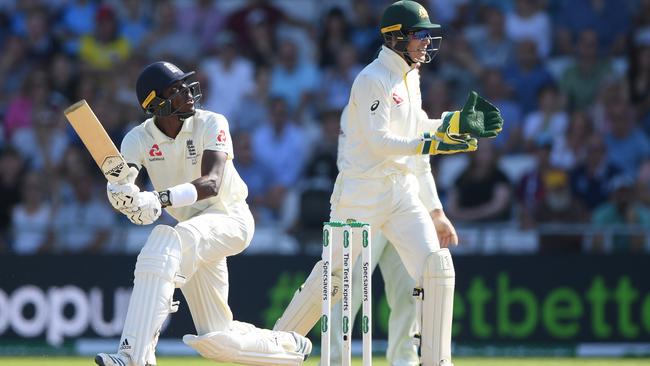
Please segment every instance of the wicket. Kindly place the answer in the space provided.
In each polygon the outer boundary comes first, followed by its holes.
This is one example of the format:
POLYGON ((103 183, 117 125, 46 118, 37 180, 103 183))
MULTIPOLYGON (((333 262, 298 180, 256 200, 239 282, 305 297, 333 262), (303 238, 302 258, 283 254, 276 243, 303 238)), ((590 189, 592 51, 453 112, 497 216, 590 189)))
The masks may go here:
POLYGON ((323 228, 323 240, 322 263, 323 268, 322 289, 321 345, 321 366, 330 366, 331 320, 332 243, 341 243, 342 253, 342 317, 341 321, 342 331, 342 366, 351 366, 352 297, 352 246, 361 243, 362 309, 362 342, 363 346, 362 361, 364 366, 372 366, 372 333, 371 324, 372 318, 371 311, 372 307, 371 264, 371 247, 370 238, 371 228, 369 224, 358 222, 325 222, 323 228))

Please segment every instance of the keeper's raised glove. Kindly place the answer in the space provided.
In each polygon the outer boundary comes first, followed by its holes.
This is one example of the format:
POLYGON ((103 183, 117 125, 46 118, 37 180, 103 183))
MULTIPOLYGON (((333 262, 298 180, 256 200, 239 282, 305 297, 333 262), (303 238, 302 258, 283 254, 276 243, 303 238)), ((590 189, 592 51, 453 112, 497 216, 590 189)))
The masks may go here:
POLYGON ((427 154, 431 155, 438 154, 450 154, 462 152, 469 152, 477 150, 478 146, 477 139, 472 137, 468 134, 450 133, 450 128, 449 119, 443 119, 442 125, 434 132, 424 132, 422 137, 421 142, 418 146, 418 151, 422 154, 427 154))
POLYGON ((496 137, 501 130, 504 122, 499 110, 492 104, 480 96, 475 91, 471 91, 466 102, 461 111, 457 111, 446 114, 443 118, 443 123, 448 122, 450 134, 468 134, 475 138, 491 138, 496 137))

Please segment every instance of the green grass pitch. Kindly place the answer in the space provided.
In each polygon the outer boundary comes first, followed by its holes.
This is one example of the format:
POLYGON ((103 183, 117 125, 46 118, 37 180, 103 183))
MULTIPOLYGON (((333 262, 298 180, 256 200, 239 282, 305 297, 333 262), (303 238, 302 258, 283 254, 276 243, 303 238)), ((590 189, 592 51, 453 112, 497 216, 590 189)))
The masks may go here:
MULTIPOLYGON (((454 359, 455 366, 603 366, 607 365, 626 366, 646 366, 650 364, 650 359, 631 358, 627 359, 615 359, 609 358, 605 359, 585 358, 581 359, 565 358, 459 358, 454 359)), ((0 357, 0 365, 5 366, 84 366, 95 365, 91 357, 68 357, 45 356, 41 357, 0 357)), ((158 357, 158 366, 213 366, 217 365, 228 366, 236 364, 223 364, 197 357, 158 357)), ((389 366, 384 358, 376 358, 372 361, 374 366, 389 366)), ((306 362, 305 366, 318 366, 318 357, 313 357, 306 362)), ((353 365, 361 365, 361 359, 355 359, 353 365)))

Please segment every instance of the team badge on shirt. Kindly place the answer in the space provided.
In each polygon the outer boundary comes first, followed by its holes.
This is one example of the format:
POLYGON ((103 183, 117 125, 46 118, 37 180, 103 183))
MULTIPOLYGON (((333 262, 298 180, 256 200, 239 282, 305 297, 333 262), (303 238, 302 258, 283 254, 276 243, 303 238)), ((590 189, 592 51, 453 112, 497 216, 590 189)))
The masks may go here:
POLYGON ((187 150, 187 154, 186 158, 191 160, 192 165, 194 165, 197 163, 198 159, 197 160, 198 157, 195 146, 192 139, 190 139, 186 141, 187 150))

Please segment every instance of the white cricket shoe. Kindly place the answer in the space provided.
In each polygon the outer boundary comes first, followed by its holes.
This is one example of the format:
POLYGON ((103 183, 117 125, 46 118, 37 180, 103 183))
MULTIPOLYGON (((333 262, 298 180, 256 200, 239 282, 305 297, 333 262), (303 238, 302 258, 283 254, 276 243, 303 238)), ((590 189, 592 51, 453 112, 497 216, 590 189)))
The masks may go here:
POLYGON ((302 354, 304 358, 302 360, 306 360, 309 356, 312 350, 312 345, 311 341, 307 338, 297 333, 292 331, 293 332, 290 332, 293 336, 295 340, 296 346, 296 352, 302 354))
POLYGON ((100 353, 95 356, 95 363, 100 366, 132 366, 130 359, 128 356, 120 354, 119 353, 115 354, 100 353))

